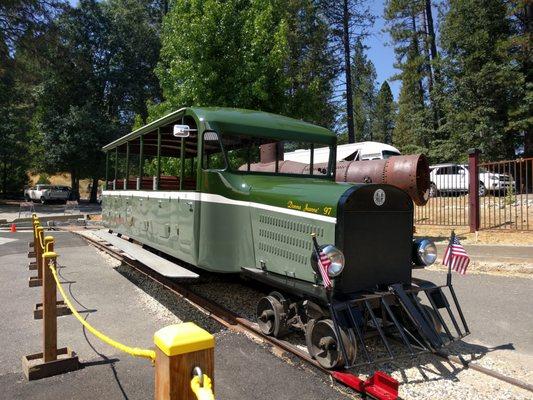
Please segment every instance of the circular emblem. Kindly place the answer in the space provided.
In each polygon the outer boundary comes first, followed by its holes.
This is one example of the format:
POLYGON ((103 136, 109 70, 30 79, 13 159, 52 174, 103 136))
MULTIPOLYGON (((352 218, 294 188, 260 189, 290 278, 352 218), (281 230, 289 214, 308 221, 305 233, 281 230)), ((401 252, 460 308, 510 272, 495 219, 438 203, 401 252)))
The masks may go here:
POLYGON ((384 204, 386 197, 385 193, 383 189, 377 189, 374 193, 373 197, 374 201, 377 206, 381 206, 384 204))

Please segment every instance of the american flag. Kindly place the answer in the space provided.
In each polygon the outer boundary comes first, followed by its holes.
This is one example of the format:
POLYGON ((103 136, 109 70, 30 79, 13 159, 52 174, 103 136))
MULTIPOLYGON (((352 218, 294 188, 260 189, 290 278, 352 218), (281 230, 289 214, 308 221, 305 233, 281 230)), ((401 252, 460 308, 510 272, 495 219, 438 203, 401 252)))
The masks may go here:
POLYGON ((461 244, 457 236, 452 231, 452 236, 449 244, 447 248, 444 255, 443 264, 449 267, 462 275, 466 275, 466 270, 469 264, 470 260, 464 248, 461 244))
POLYGON ((318 268, 325 288, 329 288, 333 286, 330 278, 328 274, 328 268, 332 262, 323 251, 319 249, 318 243, 315 236, 313 234, 313 241, 315 252, 317 256, 318 268))

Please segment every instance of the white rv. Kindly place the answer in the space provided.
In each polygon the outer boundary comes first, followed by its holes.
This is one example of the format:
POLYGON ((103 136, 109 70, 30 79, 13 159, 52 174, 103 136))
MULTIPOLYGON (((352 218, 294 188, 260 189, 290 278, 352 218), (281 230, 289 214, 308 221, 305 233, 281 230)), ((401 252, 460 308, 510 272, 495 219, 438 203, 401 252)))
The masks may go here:
MULTIPOLYGON (((341 145, 337 145, 337 161, 354 161, 384 159, 394 156, 401 155, 400 151, 396 148, 390 145, 378 142, 367 141, 341 145)), ((309 163, 310 155, 310 149, 298 149, 292 152, 288 152, 284 153, 284 159, 286 160, 305 163, 309 163)), ((314 163, 324 163, 328 161, 329 157, 329 147, 319 148, 314 150, 314 163)))

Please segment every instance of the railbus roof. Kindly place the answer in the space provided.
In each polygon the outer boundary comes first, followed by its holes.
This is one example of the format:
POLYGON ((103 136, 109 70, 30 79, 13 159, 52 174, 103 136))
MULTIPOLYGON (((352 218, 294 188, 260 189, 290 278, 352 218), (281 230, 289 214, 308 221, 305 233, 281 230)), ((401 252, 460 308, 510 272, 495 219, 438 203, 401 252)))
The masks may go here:
POLYGON ((299 120, 271 113, 243 109, 216 107, 185 107, 170 113, 150 123, 127 134, 103 147, 104 151, 111 150, 143 135, 155 132, 160 128, 167 128, 170 132, 173 124, 179 121, 186 115, 191 116, 204 125, 206 129, 212 129, 223 134, 266 137, 276 140, 294 140, 317 143, 332 144, 336 143, 336 136, 331 130, 299 120))

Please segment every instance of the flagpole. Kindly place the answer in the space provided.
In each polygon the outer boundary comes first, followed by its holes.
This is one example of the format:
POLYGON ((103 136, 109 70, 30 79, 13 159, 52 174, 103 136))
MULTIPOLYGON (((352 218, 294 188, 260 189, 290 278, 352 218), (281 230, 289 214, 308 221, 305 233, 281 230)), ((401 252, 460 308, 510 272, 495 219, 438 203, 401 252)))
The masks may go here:
MULTIPOLYGON (((447 286, 451 286, 452 279, 451 266, 452 263, 448 261, 447 283, 447 286)), ((450 247, 452 246, 453 241, 455 237, 455 233, 454 230, 452 230, 448 248, 449 248, 449 251, 451 251, 450 247)))
MULTIPOLYGON (((313 245, 314 252, 317 259, 317 263, 320 263, 320 250, 316 237, 316 233, 312 232, 314 233, 311 233, 313 245)), ((334 279, 331 282, 331 287, 324 287, 326 291, 327 301, 331 304, 331 296, 334 283, 334 279)))

